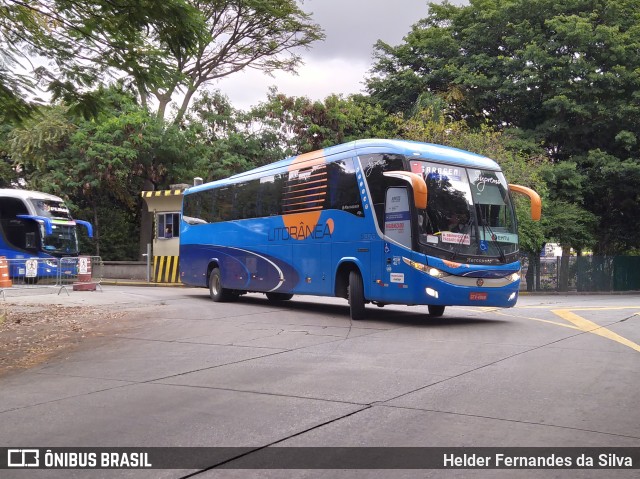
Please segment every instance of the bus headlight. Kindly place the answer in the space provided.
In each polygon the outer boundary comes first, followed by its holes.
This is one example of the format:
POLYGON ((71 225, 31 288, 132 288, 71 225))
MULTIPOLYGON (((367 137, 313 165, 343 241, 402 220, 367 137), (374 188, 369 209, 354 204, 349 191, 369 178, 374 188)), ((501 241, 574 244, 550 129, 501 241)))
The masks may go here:
POLYGON ((519 271, 508 276, 508 278, 511 282, 515 282, 520 280, 521 276, 520 277, 519 271))
POLYGON ((449 276, 449 273, 447 273, 436 268, 430 267, 426 272, 431 276, 437 278, 441 278, 447 276, 449 276))
POLYGON ((439 298, 439 294, 438 291, 432 288, 426 288, 425 290, 426 294, 437 299, 439 298))
POLYGON ((427 266, 427 265, 413 261, 407 258, 403 257, 403 261, 410 266, 424 273, 428 274, 433 277, 437 278, 441 278, 449 275, 450 274, 436 268, 427 266))

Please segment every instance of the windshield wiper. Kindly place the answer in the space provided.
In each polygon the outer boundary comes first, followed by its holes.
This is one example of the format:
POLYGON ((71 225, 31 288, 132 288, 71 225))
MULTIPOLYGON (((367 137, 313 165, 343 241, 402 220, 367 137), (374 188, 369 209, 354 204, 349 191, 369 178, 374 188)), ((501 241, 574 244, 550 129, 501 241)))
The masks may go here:
POLYGON ((484 238, 486 241, 486 234, 488 229, 490 237, 491 243, 495 246, 499 253, 499 258, 502 263, 506 263, 506 257, 504 252, 502 248, 496 238, 497 237, 492 230, 485 218, 482 214, 482 209, 478 208, 481 224, 483 231, 484 238))

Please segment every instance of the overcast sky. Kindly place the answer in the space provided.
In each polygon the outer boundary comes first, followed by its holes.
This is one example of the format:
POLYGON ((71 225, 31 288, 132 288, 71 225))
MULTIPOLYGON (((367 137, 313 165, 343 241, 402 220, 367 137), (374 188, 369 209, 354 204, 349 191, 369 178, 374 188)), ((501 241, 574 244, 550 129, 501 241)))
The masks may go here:
MULTIPOLYGON (((246 109, 265 100, 269 86, 276 85, 280 92, 292 96, 305 96, 314 100, 321 100, 333 93, 346 95, 364 91, 363 80, 372 63, 373 45, 380 39, 392 45, 398 45, 416 22, 427 15, 427 0, 297 0, 303 10, 312 14, 314 21, 323 28, 327 40, 314 43, 310 50, 302 50, 304 64, 298 70, 298 75, 278 73, 271 77, 253 70, 238 73, 211 86, 228 96, 234 108, 246 109)), ((449 0, 455 4, 463 4, 466 0, 449 0)))

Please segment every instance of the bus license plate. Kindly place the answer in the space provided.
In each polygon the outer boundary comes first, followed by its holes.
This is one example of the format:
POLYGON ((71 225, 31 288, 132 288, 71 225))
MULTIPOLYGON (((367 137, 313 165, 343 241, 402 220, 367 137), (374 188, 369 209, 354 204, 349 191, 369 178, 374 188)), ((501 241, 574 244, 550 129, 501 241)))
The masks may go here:
POLYGON ((485 293, 473 292, 469 294, 469 299, 472 301, 483 301, 487 300, 489 294, 485 293))

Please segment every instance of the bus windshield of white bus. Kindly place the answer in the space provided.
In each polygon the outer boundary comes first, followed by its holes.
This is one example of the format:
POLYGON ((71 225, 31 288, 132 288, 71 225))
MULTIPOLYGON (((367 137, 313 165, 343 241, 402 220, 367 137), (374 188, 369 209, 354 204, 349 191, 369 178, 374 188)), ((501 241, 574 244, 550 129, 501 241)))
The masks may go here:
POLYGON ((62 225, 53 223, 52 228, 52 234, 46 234, 44 225, 40 225, 40 229, 42 240, 42 249, 46 252, 55 256, 62 255, 77 255, 79 251, 76 229, 75 225, 62 225))
POLYGON ((420 245, 430 250, 439 250, 463 256, 477 256, 498 258, 504 262, 506 255, 512 255, 518 251, 518 239, 515 215, 510 199, 507 181, 501 171, 486 170, 436 163, 425 160, 411 160, 411 171, 422 174, 427 185, 428 197, 428 205, 426 210, 418 210, 418 237, 420 245))

